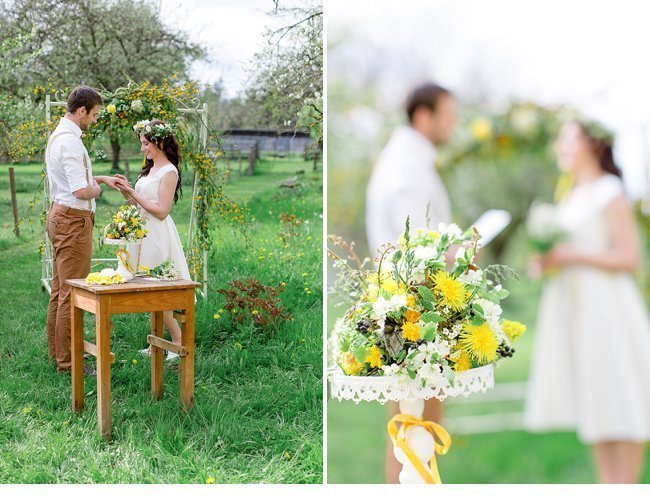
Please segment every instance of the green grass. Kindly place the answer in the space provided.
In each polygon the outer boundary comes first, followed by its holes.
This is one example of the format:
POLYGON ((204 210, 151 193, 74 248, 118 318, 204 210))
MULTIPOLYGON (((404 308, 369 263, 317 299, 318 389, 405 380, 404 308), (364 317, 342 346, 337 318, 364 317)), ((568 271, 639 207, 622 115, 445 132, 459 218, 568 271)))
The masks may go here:
MULTIPOLYGON (((178 366, 165 366, 165 393, 161 402, 150 399, 150 362, 138 354, 150 329, 147 315, 119 315, 113 317, 112 350, 118 358, 112 369, 112 441, 101 441, 97 430, 95 380, 86 378, 86 409, 80 417, 71 412, 70 376, 57 374, 47 359, 45 324, 48 295, 40 290, 40 257, 37 250, 42 230, 37 216, 21 225, 21 238, 13 237, 7 165, 0 165, 0 298, 6 305, 0 329, 0 483, 200 483, 211 477, 218 483, 278 482, 289 483, 318 483, 322 481, 322 298, 321 287, 322 175, 307 172, 301 192, 281 192, 276 184, 306 166, 301 160, 267 160, 259 174, 247 179, 233 175, 226 188, 232 197, 248 201, 253 219, 249 245, 222 222, 217 222, 214 248, 209 255, 209 295, 207 301, 198 300, 196 318, 195 408, 186 416, 180 408, 178 366), (249 325, 235 325, 225 311, 218 320, 213 318, 225 301, 215 290, 227 287, 232 279, 255 277, 266 285, 287 284, 281 300, 295 319, 280 324, 274 331, 261 331, 249 325), (285 248, 278 238, 281 212, 290 212, 305 220, 298 237, 285 248)), ((21 216, 25 214, 40 180, 40 165, 15 165, 21 216)), ((191 193, 190 174, 184 173, 184 198, 171 211, 184 242, 188 228, 191 193)), ((98 205, 96 229, 107 221, 108 211, 122 204, 118 193, 106 190, 98 205)), ((85 327, 89 340, 93 340, 94 320, 87 314, 85 327)), ((107 173, 108 164, 98 164, 94 174, 107 173)), ((110 247, 96 252, 110 254, 110 247)))
MULTIPOLYGON (((445 483, 463 484, 470 483, 595 483, 596 479, 590 449, 579 442, 574 433, 533 434, 522 431, 467 435, 455 435, 451 430, 452 446, 447 455, 438 457, 441 476, 445 483)), ((328 483, 383 483, 384 454, 389 440, 386 433, 389 409, 376 403, 361 402, 357 405, 350 401, 329 400, 327 405, 328 427, 328 483)), ((496 383, 523 381, 527 379, 532 351, 537 304, 541 287, 540 283, 523 278, 518 282, 511 282, 508 286, 512 293, 503 303, 505 316, 528 324, 528 331, 515 345, 516 352, 513 358, 501 362, 495 373, 496 383)), ((450 400, 445 405, 445 418, 450 419, 459 416, 522 411, 523 401, 483 404, 463 404, 462 400, 450 400)), ((650 450, 647 450, 642 483, 650 483, 650 450)), ((332 323, 341 310, 329 308, 328 321, 332 323)))

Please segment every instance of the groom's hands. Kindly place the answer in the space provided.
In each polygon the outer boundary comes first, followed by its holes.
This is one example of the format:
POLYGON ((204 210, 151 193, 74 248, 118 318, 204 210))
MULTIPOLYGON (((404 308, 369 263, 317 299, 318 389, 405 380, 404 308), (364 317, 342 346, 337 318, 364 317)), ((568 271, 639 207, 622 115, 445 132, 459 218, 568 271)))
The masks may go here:
POLYGON ((107 176, 99 176, 95 177, 98 183, 103 184, 117 191, 121 191, 122 188, 126 186, 130 187, 130 184, 127 178, 121 175, 117 174, 113 177, 107 176))

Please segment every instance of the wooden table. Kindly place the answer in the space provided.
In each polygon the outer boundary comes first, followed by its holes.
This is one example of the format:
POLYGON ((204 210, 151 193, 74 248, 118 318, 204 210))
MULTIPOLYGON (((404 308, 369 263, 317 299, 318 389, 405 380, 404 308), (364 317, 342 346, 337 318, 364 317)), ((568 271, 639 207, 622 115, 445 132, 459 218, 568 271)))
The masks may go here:
POLYGON ((83 361, 84 351, 96 357, 98 413, 98 424, 102 438, 111 439, 111 364, 116 360, 110 349, 111 314, 151 312, 151 333, 146 338, 152 349, 151 368, 151 391, 154 399, 161 399, 163 392, 163 349, 180 354, 180 386, 182 406, 186 410, 191 409, 194 401, 194 323, 195 289, 200 283, 186 280, 164 281, 141 278, 135 278, 127 283, 116 285, 104 285, 88 284, 82 279, 65 280, 72 288, 71 300, 72 408, 74 412, 82 413, 84 405, 84 376, 83 361), (174 311, 174 317, 181 322, 181 346, 163 339, 163 311, 174 311), (96 330, 96 344, 84 340, 83 323, 83 310, 95 314, 96 330))

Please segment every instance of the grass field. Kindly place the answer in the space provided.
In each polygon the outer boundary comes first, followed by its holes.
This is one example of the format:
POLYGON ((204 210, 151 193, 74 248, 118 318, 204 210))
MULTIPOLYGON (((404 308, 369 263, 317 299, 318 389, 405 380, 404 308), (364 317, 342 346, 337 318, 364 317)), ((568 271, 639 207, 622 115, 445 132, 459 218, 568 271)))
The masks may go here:
MULTIPOLYGON (((581 444, 574 433, 533 434, 518 430, 495 433, 455 435, 453 429, 454 417, 483 414, 504 414, 523 411, 523 400, 488 404, 465 403, 462 399, 451 399, 445 403, 443 426, 448 427, 453 440, 452 446, 447 455, 437 457, 443 482, 455 484, 474 483, 596 483, 596 478, 589 448, 581 444)), ((358 406, 351 402, 330 400, 328 404, 328 483, 383 483, 384 454, 389 441, 386 431, 389 409, 376 403, 361 402, 358 406)), ((536 308, 541 284, 523 279, 508 285, 512 292, 504 302, 504 316, 529 324, 528 332, 515 344, 516 353, 513 358, 502 362, 496 370, 496 383, 525 381, 528 375, 533 340, 536 308)), ((647 450, 642 482, 650 484, 650 450, 647 450)), ((327 314, 331 324, 337 313, 332 307, 327 314)))
MULTIPOLYGON (((258 174, 252 177, 233 176, 225 188, 231 197, 247 201, 253 218, 249 244, 220 221, 214 229, 215 247, 209 255, 209 298, 196 304, 196 376, 195 408, 184 416, 179 405, 178 366, 166 365, 163 400, 153 401, 149 394, 150 361, 138 355, 149 329, 148 315, 113 316, 112 350, 118 358, 112 368, 113 440, 103 442, 97 432, 95 381, 86 379, 86 409, 80 417, 71 413, 70 376, 57 374, 47 359, 45 324, 48 295, 41 290, 38 245, 42 233, 38 215, 21 226, 21 238, 13 237, 7 165, 0 165, 0 298, 6 305, 0 328, 0 483, 245 483, 252 482, 317 483, 322 481, 322 173, 306 173, 299 191, 281 192, 277 182, 292 176, 298 168, 310 171, 310 163, 292 159, 262 160, 258 174), (281 301, 295 319, 281 323, 274 331, 262 331, 248 324, 235 325, 226 312, 219 312, 225 300, 215 289, 228 288, 230 280, 254 277, 267 286, 287 283, 281 301), (285 211, 305 220, 287 248, 277 238, 282 226, 279 216, 285 211)), ((25 215, 40 179, 40 165, 15 165, 21 216, 25 215)), ((184 172, 184 198, 171 210, 182 240, 186 240, 191 198, 191 174, 184 172)), ((96 229, 107 221, 109 212, 122 203, 118 193, 106 190, 98 203, 96 229)), ((87 339, 93 341, 94 321, 86 315, 87 339)), ((108 164, 97 164, 95 174, 107 174, 108 164)))

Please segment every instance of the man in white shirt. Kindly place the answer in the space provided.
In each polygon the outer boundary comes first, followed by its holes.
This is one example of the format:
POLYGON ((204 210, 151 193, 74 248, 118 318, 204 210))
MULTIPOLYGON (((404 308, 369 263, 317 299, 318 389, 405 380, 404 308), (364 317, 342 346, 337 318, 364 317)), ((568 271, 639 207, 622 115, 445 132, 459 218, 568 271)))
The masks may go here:
POLYGON ((71 335, 70 296, 71 290, 65 279, 85 278, 90 272, 94 219, 95 200, 101 193, 100 183, 117 190, 123 179, 105 176, 93 176, 90 159, 81 138, 82 133, 97 121, 97 116, 102 104, 102 99, 98 92, 86 86, 79 86, 71 92, 67 100, 67 111, 50 137, 45 154, 47 173, 52 201, 47 220, 47 232, 53 248, 53 274, 47 320, 48 351, 50 359, 56 359, 58 372, 70 371, 71 365, 71 352, 70 347, 71 335))
MULTIPOLYGON (((395 244, 405 228, 406 219, 410 216, 410 227, 412 232, 419 228, 436 228, 440 222, 451 223, 451 208, 447 192, 436 170, 436 146, 448 143, 457 121, 455 100, 449 91, 433 83, 428 83, 414 89, 407 99, 406 108, 409 123, 395 129, 377 161, 368 186, 366 202, 366 229, 371 255, 376 256, 379 248, 386 243, 395 244)), ((389 446, 386 461, 386 478, 389 483, 398 483, 401 466, 394 457, 392 450, 389 446)), ((424 419, 439 421, 442 413, 442 404, 433 398, 425 403, 424 419)), ((392 406, 393 414, 397 413, 397 406, 392 406)))

